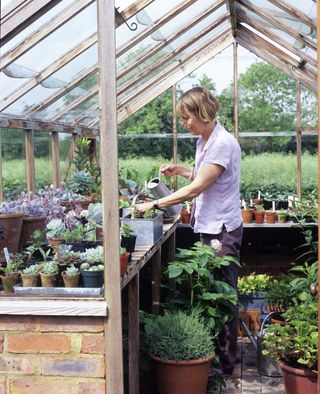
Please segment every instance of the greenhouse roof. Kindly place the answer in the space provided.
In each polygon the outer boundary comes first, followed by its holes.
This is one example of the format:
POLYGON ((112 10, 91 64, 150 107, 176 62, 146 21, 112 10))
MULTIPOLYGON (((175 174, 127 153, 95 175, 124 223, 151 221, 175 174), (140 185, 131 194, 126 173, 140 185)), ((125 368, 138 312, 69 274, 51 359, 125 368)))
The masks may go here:
MULTIPOLYGON (((117 105, 119 123, 223 50, 235 42, 286 73, 313 91, 317 91, 316 4, 314 0, 187 0, 183 1, 161 0, 145 0, 127 1, 115 0, 117 79, 117 105)), ((96 0, 2 0, 1 5, 0 119, 0 126, 81 133, 87 135, 97 136, 99 131, 99 83, 97 17, 96 0)))

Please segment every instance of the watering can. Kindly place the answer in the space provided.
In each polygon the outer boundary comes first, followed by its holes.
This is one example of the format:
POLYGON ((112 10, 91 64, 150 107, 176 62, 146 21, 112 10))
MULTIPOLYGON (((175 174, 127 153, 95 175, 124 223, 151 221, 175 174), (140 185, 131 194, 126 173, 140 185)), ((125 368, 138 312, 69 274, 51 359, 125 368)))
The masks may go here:
MULTIPOLYGON (((165 197, 171 194, 171 192, 165 184, 161 181, 160 177, 156 178, 151 179, 147 185, 147 187, 156 199, 161 199, 159 198, 165 197)), ((172 217, 180 214, 181 208, 181 204, 176 204, 178 205, 168 206, 170 207, 161 208, 165 213, 167 217, 172 217)))
POLYGON ((277 363, 273 358, 268 355, 262 355, 263 345, 263 340, 266 333, 264 327, 270 316, 277 312, 270 312, 263 320, 261 324, 260 329, 257 335, 256 340, 245 323, 242 320, 242 324, 254 348, 257 353, 258 360, 258 370, 259 374, 266 376, 273 377, 281 377, 282 375, 281 370, 277 363))

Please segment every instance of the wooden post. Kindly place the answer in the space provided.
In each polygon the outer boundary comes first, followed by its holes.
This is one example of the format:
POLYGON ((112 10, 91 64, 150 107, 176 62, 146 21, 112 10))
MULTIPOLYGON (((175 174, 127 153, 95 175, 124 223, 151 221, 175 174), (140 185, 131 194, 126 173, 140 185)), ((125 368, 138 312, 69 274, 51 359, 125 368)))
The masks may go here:
POLYGON ((63 175, 64 180, 66 180, 68 176, 69 172, 71 168, 73 159, 75 154, 75 149, 78 137, 78 135, 76 134, 72 134, 71 139, 72 137, 66 160, 66 167, 64 177, 63 175))
MULTIPOLYGON (((320 99, 319 101, 320 93, 320 0, 316 0, 317 12, 317 80, 318 102, 318 200, 320 195, 320 99)), ((319 330, 320 322, 320 286, 318 286, 318 365, 320 365, 320 328, 319 330)), ((320 283, 320 248, 318 248, 318 283, 320 283)), ((317 384, 317 393, 320 394, 320 379, 318 373, 317 384)), ((318 201, 318 228, 319 230, 320 210, 320 205, 318 201)), ((318 231, 318 245, 320 245, 320 231, 318 231)))
POLYGON ((36 191, 35 170, 35 166, 34 145, 34 134, 33 130, 26 130, 25 133, 25 145, 26 167, 27 189, 28 192, 34 192, 36 191))
POLYGON ((3 201, 3 180, 2 163, 2 130, 0 127, 0 205, 3 201))
POLYGON ((234 135, 237 140, 238 140, 239 136, 238 113, 238 64, 237 49, 237 45, 238 45, 235 41, 233 44, 233 71, 234 91, 234 135))
POLYGON ((159 248, 152 258, 152 313, 155 314, 159 314, 160 310, 160 292, 161 270, 161 248, 159 248))
POLYGON ((90 162, 98 166, 100 165, 100 161, 97 154, 97 143, 96 139, 90 139, 89 152, 90 162))
POLYGON ((297 131, 296 136, 296 143, 297 165, 297 196, 300 200, 301 199, 302 189, 302 167, 301 160, 302 146, 301 115, 301 83, 298 81, 296 81, 296 127, 297 131))
POLYGON ((117 111, 116 67, 115 22, 114 0, 101 0, 97 2, 98 22, 98 50, 100 85, 101 116, 100 121, 100 143, 101 171, 103 215, 104 221, 103 226, 104 230, 103 235, 105 267, 104 274, 104 289, 108 305, 108 319, 105 326, 106 346, 106 393, 112 393, 123 394, 123 361, 121 298, 119 238, 118 180, 117 111))
POLYGON ((52 179, 54 188, 59 188, 60 186, 61 181, 60 166, 59 145, 59 135, 57 131, 51 133, 51 144, 52 164, 52 179))
MULTIPOLYGON (((176 108, 176 85, 172 85, 172 119, 173 125, 172 123, 173 129, 173 163, 177 165, 177 149, 178 151, 177 142, 177 127, 176 108)), ((176 192, 177 188, 177 175, 175 175, 174 178, 174 189, 176 192)))
POLYGON ((129 394, 139 394, 139 271, 128 284, 128 360, 129 368, 128 366, 129 376, 129 394))

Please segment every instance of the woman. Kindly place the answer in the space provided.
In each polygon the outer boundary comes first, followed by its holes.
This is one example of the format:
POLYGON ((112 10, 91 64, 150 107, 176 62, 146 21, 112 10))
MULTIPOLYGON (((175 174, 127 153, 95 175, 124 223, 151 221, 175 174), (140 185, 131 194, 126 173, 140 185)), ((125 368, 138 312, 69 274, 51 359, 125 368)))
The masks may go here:
MULTIPOLYGON (((195 87, 182 95, 177 104, 177 113, 182 123, 192 135, 199 136, 196 148, 195 167, 194 169, 172 164, 161 166, 161 173, 166 176, 179 175, 192 180, 192 182, 168 196, 155 201, 136 205, 135 209, 140 212, 156 208, 162 208, 180 203, 194 198, 191 219, 191 224, 195 232, 200 234, 200 238, 202 242, 209 245, 212 239, 218 239, 222 244, 222 249, 217 253, 221 256, 229 255, 239 259, 239 255, 242 237, 242 223, 240 207, 240 175, 241 153, 240 147, 236 139, 217 122, 216 115, 219 108, 219 103, 206 88, 195 87)), ((238 309, 233 307, 234 320, 226 325, 223 331, 219 336, 217 352, 220 356, 224 373, 231 376, 235 361, 237 341, 238 309)), ((237 290, 238 268, 234 263, 218 272, 217 279, 226 281, 237 290)))

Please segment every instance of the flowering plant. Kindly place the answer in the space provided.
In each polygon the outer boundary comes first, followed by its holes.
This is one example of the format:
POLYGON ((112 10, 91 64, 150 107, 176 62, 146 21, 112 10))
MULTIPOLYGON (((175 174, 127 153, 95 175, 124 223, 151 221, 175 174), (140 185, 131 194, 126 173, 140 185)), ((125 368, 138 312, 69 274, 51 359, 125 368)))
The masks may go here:
POLYGON ((21 205, 20 205, 15 202, 2 202, 0 206, 0 214, 13 214, 15 213, 22 212, 22 208, 21 205))
POLYGON ((215 239, 212 239, 210 243, 212 248, 217 252, 220 252, 222 249, 222 244, 219 240, 215 239))

